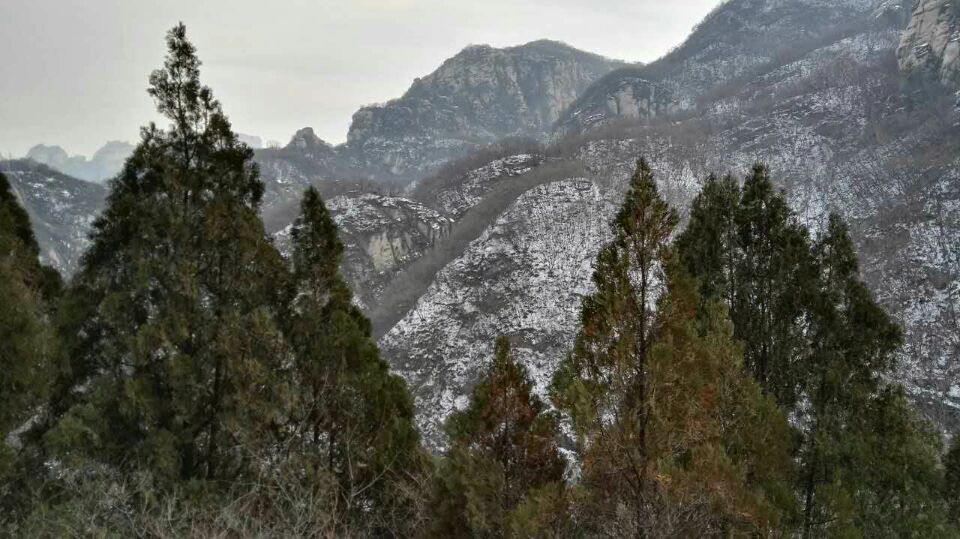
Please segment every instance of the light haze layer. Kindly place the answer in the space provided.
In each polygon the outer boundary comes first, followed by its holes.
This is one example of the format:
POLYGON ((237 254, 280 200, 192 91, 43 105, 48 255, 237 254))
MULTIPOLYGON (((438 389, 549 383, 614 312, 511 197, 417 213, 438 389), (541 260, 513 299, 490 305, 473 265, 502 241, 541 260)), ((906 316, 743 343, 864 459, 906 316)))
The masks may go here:
POLYGON ((136 140, 138 127, 155 117, 144 90, 149 72, 159 66, 164 54, 163 33, 182 19, 204 62, 204 81, 215 89, 238 131, 285 143, 296 129, 310 124, 322 138, 334 143, 344 141, 351 114, 363 104, 384 101, 402 94, 416 77, 426 75, 467 44, 514 45, 542 38, 557 39, 584 50, 631 61, 652 61, 680 42, 720 0, 593 0, 494 0, 455 2, 444 0, 282 0, 275 2, 244 0, 165 0, 3 0, 0 14, 0 155, 21 157, 34 143, 58 144, 72 153, 91 154, 108 140, 136 140))

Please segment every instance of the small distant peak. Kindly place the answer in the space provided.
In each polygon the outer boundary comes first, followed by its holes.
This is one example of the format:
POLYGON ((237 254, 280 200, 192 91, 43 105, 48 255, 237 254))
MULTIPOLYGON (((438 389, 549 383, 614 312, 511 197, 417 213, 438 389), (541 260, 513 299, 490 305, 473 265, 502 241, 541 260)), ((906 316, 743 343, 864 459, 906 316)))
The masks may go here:
POLYGON ((312 127, 305 127, 300 129, 295 133, 294 138, 318 138, 315 133, 312 127))
POLYGON ((114 140, 113 141, 109 141, 95 152, 92 158, 94 160, 110 155, 123 155, 125 157, 133 152, 135 148, 130 142, 114 140))
POLYGON ((533 50, 562 53, 577 52, 583 52, 565 43, 559 41, 547 39, 539 39, 519 45, 502 47, 495 47, 488 44, 472 44, 468 45, 462 49, 459 55, 467 55, 488 53, 492 51, 520 51, 533 50))
POLYGON ((486 44, 472 44, 465 47, 450 60, 465 60, 472 61, 485 58, 489 56, 504 52, 509 54, 559 56, 587 56, 601 59, 602 57, 576 48, 560 41, 545 39, 540 39, 519 45, 502 47, 496 47, 486 44))
POLYGON ((131 143, 127 141, 115 140, 110 140, 104 144, 103 148, 123 148, 134 147, 131 143))
POLYGON ((508 51, 515 51, 523 53, 538 54, 552 56, 577 57, 581 59, 589 59, 608 62, 614 64, 623 64, 624 62, 580 49, 561 41, 546 39, 539 39, 520 45, 507 48, 508 51))
POLYGON ((318 150, 328 151, 332 149, 331 145, 319 138, 311 127, 304 127, 295 133, 287 147, 291 149, 298 149, 304 151, 318 150))
POLYGON ((34 159, 39 156, 45 156, 47 157, 55 155, 62 155, 64 159, 68 156, 67 152, 61 147, 57 145, 53 145, 37 144, 28 150, 26 157, 29 158, 34 159))
POLYGON ((297 131, 293 136, 289 144, 290 146, 305 147, 321 145, 325 145, 325 142, 316 135, 312 127, 304 127, 297 131))

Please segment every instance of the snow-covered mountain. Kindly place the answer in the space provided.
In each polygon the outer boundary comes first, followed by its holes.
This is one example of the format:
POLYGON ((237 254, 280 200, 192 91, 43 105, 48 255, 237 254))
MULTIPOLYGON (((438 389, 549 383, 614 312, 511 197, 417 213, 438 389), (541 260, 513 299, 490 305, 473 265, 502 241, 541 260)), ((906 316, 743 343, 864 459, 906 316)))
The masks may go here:
POLYGON ((345 151, 358 169, 368 170, 375 176, 391 175, 414 180, 453 157, 464 155, 471 150, 506 137, 518 137, 545 140, 562 113, 596 80, 623 63, 580 51, 561 43, 543 40, 515 47, 499 49, 488 46, 471 46, 445 62, 433 73, 416 81, 402 97, 382 105, 364 107, 354 114, 345 151))
MULTIPOLYGON (((677 50, 648 66, 626 66, 546 41, 508 49, 470 47, 420 81, 398 100, 359 111, 348 144, 332 147, 304 128, 284 147, 256 152, 266 185, 264 218, 282 246, 304 187, 317 185, 334 213, 347 249, 344 270, 377 332, 384 355, 410 382, 429 441, 438 444, 441 420, 460 403, 488 359, 496 336, 509 335, 541 390, 574 339, 581 296, 590 292, 591 263, 608 234, 606 224, 618 206, 637 157, 649 158, 666 198, 683 212, 709 172, 744 174, 755 161, 767 162, 802 220, 815 230, 829 211, 841 212, 851 223, 869 286, 907 330, 899 377, 925 413, 945 427, 957 425, 960 407, 960 123, 956 106, 956 3, 951 0, 728 0, 709 15, 677 50), (534 141, 501 141, 518 134, 534 141)), ((23 199, 57 200, 59 191, 20 189, 23 199)), ((45 252, 61 248, 39 234, 45 252)))
MULTIPOLYGON (((960 131, 952 101, 940 99, 952 89, 929 86, 922 95, 902 93, 904 77, 895 58, 911 11, 898 2, 731 1, 712 13, 662 71, 645 75, 646 84, 672 93, 656 114, 636 114, 611 88, 636 88, 638 70, 618 70, 597 82, 564 117, 592 116, 573 130, 582 136, 570 138, 568 125, 561 121, 557 131, 568 136, 555 158, 566 163, 550 181, 520 195, 440 271, 415 305, 380 341, 385 354, 409 380, 422 411, 421 426, 435 442, 442 419, 460 403, 488 359, 495 337, 508 334, 541 388, 575 336, 579 297, 590 291, 590 263, 607 236, 602 225, 613 216, 637 156, 651 159, 668 201, 684 211, 709 171, 743 174, 755 160, 768 163, 802 220, 816 230, 828 212, 839 211, 851 221, 864 264, 864 276, 882 302, 907 329, 899 376, 922 409, 943 426, 955 425, 960 405, 960 193, 960 131), (748 40, 779 35, 779 45, 791 54, 757 56, 763 49, 748 40), (588 194, 571 209, 573 185, 588 194), (584 105, 597 95, 606 96, 596 105, 584 105), (732 35, 730 44, 710 36, 732 35), (571 173, 579 165, 585 174, 571 173)), ((471 192, 470 174, 463 174, 462 189, 471 192)))
POLYGON ((41 257, 44 262, 66 275, 72 274, 77 267, 80 257, 89 244, 87 234, 95 218, 103 208, 107 191, 103 186, 72 177, 31 160, 0 161, 0 170, 9 180, 14 193, 29 215, 34 232, 41 249, 41 257))

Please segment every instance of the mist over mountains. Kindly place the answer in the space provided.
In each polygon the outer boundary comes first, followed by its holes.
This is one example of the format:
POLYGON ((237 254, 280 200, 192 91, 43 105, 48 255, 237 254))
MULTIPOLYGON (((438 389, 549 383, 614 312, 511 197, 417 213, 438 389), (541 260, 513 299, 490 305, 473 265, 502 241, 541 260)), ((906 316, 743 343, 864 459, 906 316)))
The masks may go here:
POLYGON ((40 144, 30 148, 25 157, 40 164, 46 165, 65 174, 94 183, 103 183, 117 174, 122 167, 124 162, 133 151, 134 146, 127 142, 115 141, 110 141, 94 153, 92 157, 88 159, 84 156, 71 156, 61 146, 49 146, 40 144))

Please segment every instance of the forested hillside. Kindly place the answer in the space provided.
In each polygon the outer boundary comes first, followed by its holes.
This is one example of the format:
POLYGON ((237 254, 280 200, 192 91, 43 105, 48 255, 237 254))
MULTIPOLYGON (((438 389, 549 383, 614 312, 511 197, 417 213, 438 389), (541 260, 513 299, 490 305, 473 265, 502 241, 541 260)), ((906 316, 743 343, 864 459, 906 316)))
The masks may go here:
MULTIPOLYGON (((168 32, 165 64, 150 76, 148 92, 169 127, 150 125, 110 189, 75 274, 66 284, 41 258, 29 216, 5 175, 0 177, 0 402, 0 533, 26 537, 66 536, 687 537, 711 536, 951 537, 960 535, 960 444, 947 449, 940 431, 913 407, 901 382, 905 332, 865 282, 849 220, 836 211, 817 220, 776 184, 774 169, 753 163, 743 175, 687 173, 683 184, 657 179, 655 161, 634 160, 619 191, 592 180, 594 170, 624 168, 608 141, 582 140, 574 144, 586 165, 578 170, 558 148, 492 160, 483 173, 446 171, 463 184, 436 176, 415 189, 441 202, 443 215, 404 198, 347 193, 327 200, 313 186, 301 191, 296 220, 279 235, 269 234, 261 215, 265 192, 251 149, 239 140, 219 102, 200 78, 200 62, 182 24, 168 32), (373 338, 414 295, 408 290, 432 282, 414 322, 406 315, 381 341, 392 355, 433 327, 441 340, 450 308, 472 321, 477 330, 433 353, 462 348, 423 372, 412 357, 390 368, 373 338), (394 272, 351 276, 377 285, 358 303, 342 268, 365 240, 378 247, 365 264, 394 272), (396 244, 377 229, 416 226, 423 236, 396 244), (396 370, 414 383, 419 402, 439 403, 417 421, 414 395, 396 370), (439 381, 467 388, 461 395, 445 388, 437 401, 426 399, 439 381), (478 349, 470 345, 500 329, 505 318, 516 324, 478 349), (550 307, 522 303, 527 297, 554 297, 550 307), (531 364, 530 348, 556 356, 531 364), (404 281, 414 269, 440 278, 404 281), (475 354, 471 370, 464 370, 463 353, 475 354), (484 275, 464 286, 460 275, 484 275)), ((636 142, 621 142, 615 152, 634 151, 636 142)))

